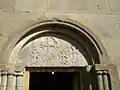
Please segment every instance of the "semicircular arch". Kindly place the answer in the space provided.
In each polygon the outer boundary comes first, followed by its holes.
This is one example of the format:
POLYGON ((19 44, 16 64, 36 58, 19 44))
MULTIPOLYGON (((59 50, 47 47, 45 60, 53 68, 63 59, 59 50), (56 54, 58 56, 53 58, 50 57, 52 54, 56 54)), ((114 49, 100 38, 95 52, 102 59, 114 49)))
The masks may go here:
MULTIPOLYGON (((62 66, 79 66, 92 65, 102 63, 102 62, 100 59, 105 53, 104 49, 100 48, 102 47, 94 35, 81 25, 71 22, 67 21, 69 20, 53 19, 49 19, 51 20, 45 20, 33 25, 33 26, 26 30, 26 32, 21 34, 21 37, 17 38, 12 45, 11 55, 10 53, 9 55, 9 59, 8 64, 14 68, 22 68, 27 66, 36 64, 37 67, 37 65, 35 62, 41 62, 40 59, 41 57, 43 61, 51 60, 51 55, 56 61, 56 57, 58 59, 59 53, 63 53, 61 54, 64 56, 59 57, 59 58, 64 57, 62 58, 67 58, 63 60, 64 65, 62 66), (38 58, 40 60, 36 61, 34 60, 34 63, 32 63, 33 59, 29 60, 30 56, 28 59, 28 53, 32 53, 29 51, 31 48, 31 47, 35 47, 31 51, 35 51, 33 50, 38 47, 36 44, 40 45, 38 44, 42 44, 41 45, 46 42, 49 42, 45 44, 47 45, 45 46, 44 44, 44 51, 48 45, 49 49, 51 49, 51 52, 41 52, 45 54, 40 54, 41 50, 38 51, 40 57, 34 56, 34 58, 38 58), (73 57, 70 56, 75 54, 75 55, 76 57, 76 64, 74 64, 71 62, 68 61, 73 58, 73 57), (54 46, 53 44, 54 50, 50 46, 48 43, 52 43, 54 40, 54 46), (24 59, 18 58, 23 52, 25 52, 22 56, 24 57, 24 59), (59 46, 55 46, 55 43, 59 44, 57 45, 59 46), (68 59, 66 54, 69 54, 68 59), (80 60, 84 62, 83 63, 79 62, 80 60), (61 48, 59 47, 63 45, 63 47, 61 48), (46 53, 48 55, 45 57, 46 53), (70 63, 68 65, 67 61, 68 62, 70 63), (56 48, 58 49, 55 50, 55 47, 56 48), (74 51, 75 51, 74 53, 72 52, 74 51), (30 63, 32 64, 27 64, 30 63), (43 43, 42 41, 43 39, 43 43), (35 45, 33 45, 34 43, 35 45), (68 48, 68 52, 67 50, 68 48), (27 51, 26 53, 25 51, 27 51), (62 52, 64 51, 64 53, 62 52), (42 42, 39 42, 40 41, 42 42), (60 51, 61 50, 63 51, 60 51), (59 51, 61 52, 58 52, 59 51), (54 53, 55 52, 57 53, 54 53), (75 53, 78 53, 76 54, 75 53)), ((59 63, 55 65, 59 65, 58 66, 62 63, 59 63)), ((45 66, 48 66, 46 65, 48 64, 44 63, 45 66)), ((54 66, 53 63, 52 65, 54 66)), ((39 64, 41 63, 37 63, 39 64)))

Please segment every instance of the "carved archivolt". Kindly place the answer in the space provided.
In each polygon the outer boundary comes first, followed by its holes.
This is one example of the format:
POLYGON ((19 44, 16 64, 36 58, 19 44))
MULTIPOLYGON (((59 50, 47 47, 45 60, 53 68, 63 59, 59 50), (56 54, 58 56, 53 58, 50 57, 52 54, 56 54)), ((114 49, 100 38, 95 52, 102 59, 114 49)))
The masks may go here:
POLYGON ((48 22, 38 25, 37 26, 31 29, 20 39, 19 40, 14 47, 10 55, 10 57, 8 63, 8 67, 15 69, 19 68, 21 69, 25 67, 60 67, 83 66, 92 65, 96 63, 100 63, 99 58, 99 54, 101 54, 101 53, 100 49, 98 52, 99 46, 98 48, 94 39, 89 36, 89 34, 80 28, 69 23, 65 22, 58 21, 54 22, 46 21, 48 22))

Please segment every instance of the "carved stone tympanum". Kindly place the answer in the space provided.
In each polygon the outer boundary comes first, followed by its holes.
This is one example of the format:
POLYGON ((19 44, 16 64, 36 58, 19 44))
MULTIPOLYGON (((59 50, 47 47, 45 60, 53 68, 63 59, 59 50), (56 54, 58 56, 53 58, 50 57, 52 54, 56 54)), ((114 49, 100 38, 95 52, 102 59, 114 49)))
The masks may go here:
POLYGON ((77 42, 71 39, 70 39, 63 35, 59 35, 59 37, 57 37, 53 35, 48 34, 47 36, 42 36, 31 41, 25 45, 19 54, 18 63, 20 60, 20 63, 28 63, 25 65, 30 66, 48 66, 46 67, 51 66, 83 66, 87 65, 87 62, 82 54, 79 49, 80 49, 80 47, 77 42), (24 62, 21 62, 22 61, 24 62))

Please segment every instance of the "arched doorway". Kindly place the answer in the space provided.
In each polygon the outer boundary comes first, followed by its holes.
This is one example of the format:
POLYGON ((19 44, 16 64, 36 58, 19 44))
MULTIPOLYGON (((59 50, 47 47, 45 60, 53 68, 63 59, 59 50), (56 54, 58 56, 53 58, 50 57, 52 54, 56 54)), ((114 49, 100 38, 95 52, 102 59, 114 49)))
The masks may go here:
POLYGON ((31 28, 27 30, 26 30, 25 34, 21 35, 13 47, 13 49, 10 55, 9 62, 8 62, 10 65, 14 63, 13 68, 19 68, 33 66, 33 67, 38 66, 46 67, 53 66, 53 67, 57 66, 61 67, 78 66, 84 66, 98 64, 105 62, 101 59, 102 56, 106 56, 105 52, 103 48, 93 36, 82 27, 76 25, 72 23, 65 21, 61 21, 56 19, 56 21, 54 20, 47 20, 38 24, 31 28))
MULTIPOLYGON (((41 75, 40 79, 49 77, 54 73, 57 75, 57 79, 55 75, 52 80, 55 81, 53 80, 60 79, 57 82, 59 87, 60 87, 58 82, 65 79, 65 82, 70 84, 66 85, 67 86, 73 85, 72 90, 76 88, 76 90, 83 90, 87 89, 93 90, 97 88, 96 85, 96 78, 94 74, 94 70, 93 65, 98 64, 105 62, 100 58, 106 55, 103 48, 102 50, 102 46, 100 46, 97 40, 92 34, 83 27, 73 23, 63 20, 54 19, 52 20, 46 20, 36 24, 32 27, 26 30, 26 32, 22 34, 21 35, 17 40, 15 40, 13 45, 12 50, 9 56, 8 67, 10 71, 14 71, 17 72, 17 85, 18 83, 17 88, 21 88, 23 90, 23 87, 25 87, 25 90, 29 90, 27 89, 34 90, 31 88, 35 88, 36 83, 33 87, 30 87, 31 84, 33 84, 34 80, 40 80, 37 78, 41 75), (25 81, 21 84, 26 83, 23 85, 19 85, 23 78, 23 76, 20 72, 24 73, 25 81), (63 71, 58 71, 61 70, 63 71), (42 73, 45 72, 47 73, 42 73), (65 75, 62 74, 64 73, 65 75)), ((69 87, 64 88, 69 90, 69 87)), ((37 87, 39 90, 39 83, 37 87)))

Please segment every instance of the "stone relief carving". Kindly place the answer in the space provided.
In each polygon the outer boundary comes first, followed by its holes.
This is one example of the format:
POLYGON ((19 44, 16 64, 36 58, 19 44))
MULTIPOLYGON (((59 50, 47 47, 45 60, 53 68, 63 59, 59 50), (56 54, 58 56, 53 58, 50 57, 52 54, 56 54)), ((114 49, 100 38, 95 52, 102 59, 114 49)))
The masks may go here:
POLYGON ((23 63, 27 63, 27 66, 76 66, 87 65, 87 62, 84 57, 78 49, 70 43, 62 39, 52 36, 45 36, 34 40, 29 43, 23 48, 19 54, 19 59, 23 61, 23 63))

